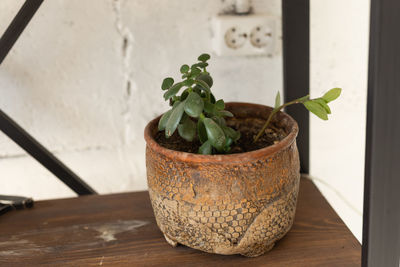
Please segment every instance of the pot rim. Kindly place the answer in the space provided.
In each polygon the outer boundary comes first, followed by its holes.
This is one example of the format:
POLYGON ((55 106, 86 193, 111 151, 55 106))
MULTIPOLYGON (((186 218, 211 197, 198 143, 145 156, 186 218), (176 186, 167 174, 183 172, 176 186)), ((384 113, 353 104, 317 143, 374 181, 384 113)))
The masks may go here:
MULTIPOLYGON (((161 154, 167 157, 186 162, 207 163, 217 163, 240 162, 247 162, 257 160, 263 157, 269 156, 290 146, 296 139, 298 132, 298 124, 291 116, 286 113, 280 111, 276 114, 287 118, 294 124, 289 134, 283 139, 276 144, 252 151, 240 153, 230 154, 206 155, 197 154, 173 150, 164 147, 157 143, 151 133, 151 129, 158 124, 158 121, 161 115, 150 121, 146 126, 144 132, 144 137, 148 147, 149 147, 156 152, 161 154)), ((252 107, 273 109, 270 107, 265 105, 242 102, 227 102, 226 105, 245 106, 252 107)))

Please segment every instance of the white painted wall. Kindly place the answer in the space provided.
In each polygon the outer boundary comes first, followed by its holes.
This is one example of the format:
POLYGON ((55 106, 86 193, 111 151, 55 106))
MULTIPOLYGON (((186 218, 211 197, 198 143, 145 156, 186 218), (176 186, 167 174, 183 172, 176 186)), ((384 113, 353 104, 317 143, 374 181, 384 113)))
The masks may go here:
MULTIPOLYGON (((201 52, 210 52, 212 32, 209 19, 228 7, 226 2, 211 0, 196 1, 116 0, 51 0, 44 3, 0 68, 0 107, 32 134, 100 193, 141 190, 146 189, 143 130, 148 121, 168 108, 159 89, 162 78, 172 74, 177 77, 180 64, 192 62, 201 52)), ((333 114, 327 123, 311 117, 311 174, 325 182, 316 184, 359 239, 361 231, 365 123, 368 26, 368 1, 312 0, 311 6, 311 95, 316 96, 334 86, 344 87, 344 91, 340 101, 332 104, 333 114)), ((282 90, 282 60, 279 54, 272 57, 212 57, 210 70, 214 77, 216 94, 228 101, 245 101, 272 105, 276 90, 282 90)), ((0 133, 0 193, 32 196, 36 199, 43 199, 75 196, 72 192, 7 138, 0 133)), ((3 32, 23 1, 19 0, 1 0, 0 5, 0 32, 3 32)), ((280 0, 254 0, 254 12, 280 16, 280 0)))
POLYGON ((361 243, 362 231, 362 220, 364 169, 367 85, 368 50, 369 36, 369 9, 370 1, 358 0, 347 1, 343 0, 313 0, 311 4, 311 96, 320 96, 327 88, 338 87, 344 88, 340 100, 331 103, 331 108, 333 112, 328 122, 322 121, 314 116, 311 117, 311 123, 310 174, 323 181, 316 183, 319 188, 327 199, 361 243))
MULTIPOLYGON (((190 1, 171 0, 167 1, 111 0, 52 0, 45 1, 1 67, 0 76, 0 107, 47 147, 100 193, 106 193, 146 189, 143 130, 147 122, 167 109, 168 105, 163 100, 160 85, 163 78, 171 74, 178 78, 180 64, 193 62, 200 53, 211 51, 211 18, 228 6, 216 0, 190 1)), ((265 57, 213 58, 209 69, 214 77, 216 95, 228 101, 236 100, 260 103, 272 103, 277 90, 282 90, 282 58, 278 55, 272 58, 265 57)), ((0 133, 0 191, 4 194, 14 194, 29 195, 39 199, 74 196, 72 192, 7 138, 0 133)), ((0 32, 4 31, 23 1, 19 0, 0 0, 0 32)), ((255 3, 255 11, 280 16, 280 2, 275 0, 255 3)))

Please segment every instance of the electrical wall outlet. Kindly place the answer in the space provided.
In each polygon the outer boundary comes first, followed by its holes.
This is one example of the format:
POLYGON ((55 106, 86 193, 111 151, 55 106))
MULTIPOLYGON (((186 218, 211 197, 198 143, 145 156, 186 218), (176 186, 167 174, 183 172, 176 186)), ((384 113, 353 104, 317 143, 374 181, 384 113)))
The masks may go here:
POLYGON ((272 56, 277 52, 278 34, 278 18, 276 17, 264 15, 221 15, 213 18, 213 29, 214 33, 213 42, 213 47, 216 54, 220 56, 238 56, 261 55, 272 56))

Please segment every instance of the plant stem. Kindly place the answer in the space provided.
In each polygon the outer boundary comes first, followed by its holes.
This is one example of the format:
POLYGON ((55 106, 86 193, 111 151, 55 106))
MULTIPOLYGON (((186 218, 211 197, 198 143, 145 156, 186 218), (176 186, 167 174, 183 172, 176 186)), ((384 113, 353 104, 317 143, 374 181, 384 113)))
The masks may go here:
POLYGON ((262 135, 267 128, 272 119, 275 114, 284 108, 290 105, 302 103, 309 100, 309 98, 307 95, 306 97, 302 97, 289 102, 285 103, 278 107, 273 109, 264 125, 261 130, 260 130, 256 136, 253 141, 253 143, 257 142, 257 141, 262 135))

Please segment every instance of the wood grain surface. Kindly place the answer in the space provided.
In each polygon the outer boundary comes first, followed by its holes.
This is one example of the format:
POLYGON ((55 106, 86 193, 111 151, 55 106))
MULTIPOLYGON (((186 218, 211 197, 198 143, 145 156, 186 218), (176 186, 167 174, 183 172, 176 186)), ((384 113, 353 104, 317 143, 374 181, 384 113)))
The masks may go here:
POLYGON ((260 257, 248 258, 241 256, 225 256, 206 253, 182 246, 173 248, 165 241, 155 222, 149 199, 148 192, 85 196, 77 198, 43 201, 38 201, 33 209, 10 212, 0 217, 0 266, 34 266, 38 265, 57 266, 252 266, 360 266, 361 258, 361 247, 359 243, 329 205, 311 181, 302 178, 294 227, 276 246, 272 251, 260 257))

